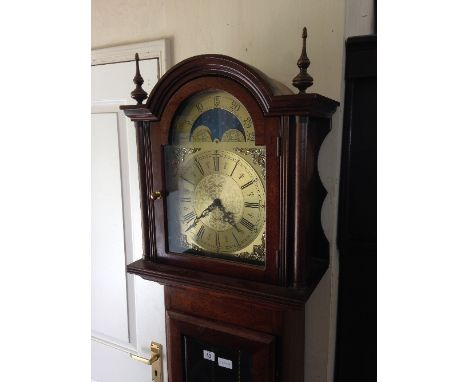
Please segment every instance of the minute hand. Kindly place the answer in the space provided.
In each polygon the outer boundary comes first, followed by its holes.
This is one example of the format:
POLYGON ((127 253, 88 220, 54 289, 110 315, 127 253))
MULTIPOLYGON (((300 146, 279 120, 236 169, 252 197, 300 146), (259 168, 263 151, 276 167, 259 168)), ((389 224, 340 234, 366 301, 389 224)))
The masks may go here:
POLYGON ((204 210, 203 210, 201 214, 195 218, 193 222, 185 231, 186 232, 197 225, 200 219, 201 219, 208 215, 217 205, 216 200, 214 202, 204 210))

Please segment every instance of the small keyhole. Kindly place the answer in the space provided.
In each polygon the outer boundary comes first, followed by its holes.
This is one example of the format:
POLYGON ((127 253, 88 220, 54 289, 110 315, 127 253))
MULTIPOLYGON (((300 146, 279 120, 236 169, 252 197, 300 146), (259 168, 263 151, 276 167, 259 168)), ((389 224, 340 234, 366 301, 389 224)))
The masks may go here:
POLYGON ((155 370, 155 377, 157 377, 157 370, 155 370))

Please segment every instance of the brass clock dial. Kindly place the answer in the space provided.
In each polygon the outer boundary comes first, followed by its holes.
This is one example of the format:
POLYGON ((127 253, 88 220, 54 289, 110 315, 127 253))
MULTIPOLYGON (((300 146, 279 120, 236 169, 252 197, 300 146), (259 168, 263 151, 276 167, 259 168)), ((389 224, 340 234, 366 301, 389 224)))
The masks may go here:
POLYGON ((167 208, 169 252, 186 253, 252 263, 261 265, 265 264, 265 226, 266 212, 265 181, 265 147, 255 145, 255 133, 253 121, 246 107, 231 94, 220 90, 209 90, 194 95, 184 102, 178 110, 171 126, 170 145, 165 147, 166 165, 166 181, 168 189, 167 208))
POLYGON ((265 189, 262 181, 254 169, 241 156, 226 150, 207 150, 196 154, 183 164, 179 172, 179 189, 182 189, 179 220, 181 224, 181 232, 187 236, 187 243, 213 253, 220 253, 231 254, 239 251, 252 244, 263 230, 265 219, 265 189))

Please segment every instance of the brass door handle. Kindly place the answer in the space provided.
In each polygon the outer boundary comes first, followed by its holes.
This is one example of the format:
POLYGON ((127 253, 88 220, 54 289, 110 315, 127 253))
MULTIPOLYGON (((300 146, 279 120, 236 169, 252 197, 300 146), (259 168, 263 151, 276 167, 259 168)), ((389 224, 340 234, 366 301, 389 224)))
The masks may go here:
POLYGON ((156 200, 161 199, 163 195, 162 191, 152 191, 150 195, 150 197, 152 200, 156 200))
POLYGON ((133 354, 130 354, 131 358, 135 360, 143 363, 147 365, 151 365, 160 358, 159 354, 154 355, 149 359, 133 354))
POLYGON ((162 370, 162 345, 159 344, 153 341, 151 344, 151 357, 148 359, 134 354, 130 354, 131 358, 135 360, 151 366, 152 370, 152 382, 161 382, 162 370))

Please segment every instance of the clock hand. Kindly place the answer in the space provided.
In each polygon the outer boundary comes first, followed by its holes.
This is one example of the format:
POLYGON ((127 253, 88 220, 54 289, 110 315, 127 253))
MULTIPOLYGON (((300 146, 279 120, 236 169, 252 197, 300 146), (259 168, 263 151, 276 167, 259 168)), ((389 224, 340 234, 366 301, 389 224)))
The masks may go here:
POLYGON ((198 224, 199 220, 200 220, 206 216, 217 206, 219 199, 215 199, 212 204, 211 204, 204 210, 203 210, 201 214, 195 218, 193 222, 185 231, 186 232, 193 228, 198 224))
POLYGON ((231 212, 226 211, 225 207, 223 206, 221 201, 219 199, 219 203, 218 207, 223 214, 223 220, 233 226, 239 233, 239 230, 236 225, 235 222, 234 218, 234 214, 231 212))

